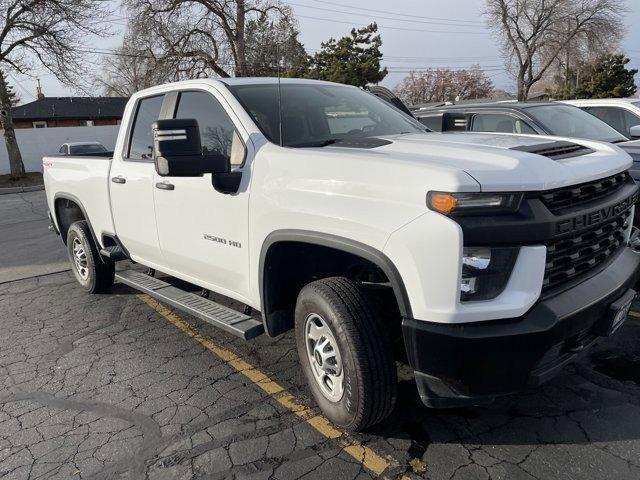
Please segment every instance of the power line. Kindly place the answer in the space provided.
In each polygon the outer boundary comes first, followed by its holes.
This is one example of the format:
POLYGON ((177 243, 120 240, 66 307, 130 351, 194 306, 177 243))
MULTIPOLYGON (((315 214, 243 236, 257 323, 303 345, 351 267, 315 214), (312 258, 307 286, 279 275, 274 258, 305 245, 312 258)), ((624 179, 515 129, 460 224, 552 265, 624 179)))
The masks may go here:
MULTIPOLYGON (((417 20, 413 19, 396 18, 385 16, 377 16, 377 18, 401 22, 415 23, 422 24, 444 26, 466 27, 473 28, 482 28, 482 25, 471 25, 460 23, 446 23, 434 21, 417 20)), ((347 11, 312 6, 286 1, 282 2, 292 6, 293 6, 335 13, 341 13, 350 15, 370 17, 368 14, 364 13, 351 12, 347 11)))
POLYGON ((346 8, 372 12, 378 13, 389 14, 402 17, 416 18, 428 20, 448 21, 460 23, 479 24, 484 24, 484 22, 475 20, 451 19, 439 17, 433 17, 416 15, 402 14, 397 13, 392 11, 384 10, 368 9, 363 9, 359 7, 353 7, 345 5, 341 3, 337 3, 325 0, 310 0, 319 3, 346 8))
MULTIPOLYGON (((391 71, 396 71, 400 69, 407 72, 414 71, 443 70, 441 69, 460 70, 470 69, 477 66, 481 69, 487 71, 500 71, 504 70, 504 67, 499 65, 486 65, 474 64, 463 66, 439 65, 423 66, 409 67, 398 65, 387 64, 387 69, 391 71)), ((152 55, 141 53, 123 53, 112 50, 106 49, 93 48, 93 49, 88 48, 86 49, 81 49, 80 52, 102 55, 107 55, 119 57, 155 59, 152 55)), ((234 63, 220 63, 217 65, 226 66, 234 66, 234 63)), ((384 62, 387 57, 380 59, 384 62)))
MULTIPOLYGON (((457 31, 435 30, 428 30, 414 29, 401 27, 397 27, 382 25, 378 25, 378 27, 393 30, 407 31, 423 33, 451 34, 479 35, 487 35, 489 32, 483 32, 457 31)), ((317 17, 297 14, 297 17, 309 19, 329 22, 342 24, 353 25, 353 22, 343 21, 331 19, 317 17)))

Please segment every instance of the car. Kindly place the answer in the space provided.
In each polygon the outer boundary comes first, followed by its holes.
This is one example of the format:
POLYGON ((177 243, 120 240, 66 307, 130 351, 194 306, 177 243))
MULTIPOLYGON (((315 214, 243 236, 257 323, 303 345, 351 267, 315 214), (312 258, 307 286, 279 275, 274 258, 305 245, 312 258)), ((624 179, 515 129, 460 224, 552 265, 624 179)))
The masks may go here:
POLYGON ((597 117, 614 128, 629 139, 640 139, 640 98, 623 98, 619 99, 594 99, 568 100, 561 102, 578 107, 597 117))
POLYGON ((629 141, 626 137, 605 123, 576 107, 554 102, 497 102, 446 106, 420 110, 413 113, 418 120, 434 131, 462 131, 508 133, 535 135, 551 135, 616 143, 629 141), (445 113, 450 115, 445 119, 454 118, 451 123, 442 120, 445 113))
POLYGON ((88 293, 107 292, 115 280, 248 341, 264 333, 273 338, 292 330, 300 363, 313 397, 328 420, 348 430, 360 430, 384 420, 392 410, 397 394, 396 359, 410 363, 422 402, 435 408, 476 405, 547 381, 601 337, 613 335, 624 321, 636 292, 632 289, 640 273, 640 255, 629 246, 638 187, 629 175, 630 158, 612 143, 543 136, 428 133, 419 122, 373 95, 355 87, 313 80, 262 78, 196 79, 153 87, 134 94, 127 104, 112 159, 66 155, 42 159, 51 226, 66 246, 73 275, 88 293), (208 298, 210 290, 241 304, 233 309, 208 298), (115 270, 116 262, 129 260, 132 264, 115 270), (203 289, 200 296, 184 283, 203 289))
POLYGON ((109 152, 107 148, 102 144, 98 142, 68 142, 62 144, 59 148, 58 153, 62 155, 70 155, 109 156, 114 152, 109 152))

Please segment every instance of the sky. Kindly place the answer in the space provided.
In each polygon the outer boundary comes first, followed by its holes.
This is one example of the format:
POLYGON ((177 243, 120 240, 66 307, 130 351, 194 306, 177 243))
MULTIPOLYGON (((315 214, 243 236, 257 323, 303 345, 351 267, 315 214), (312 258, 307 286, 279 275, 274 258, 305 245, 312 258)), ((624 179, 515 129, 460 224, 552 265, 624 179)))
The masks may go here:
MULTIPOLYGON (((477 64, 484 68, 496 87, 514 92, 514 80, 505 70, 499 54, 498 43, 484 24, 482 14, 484 0, 397 0, 393 3, 386 0, 282 0, 291 6, 299 23, 300 39, 310 53, 319 49, 322 41, 347 35, 352 27, 359 27, 377 21, 383 43, 384 64, 390 71, 382 84, 391 88, 395 87, 410 70, 421 70, 440 67, 462 68, 477 64)), ((41 71, 35 71, 32 78, 13 74, 10 80, 16 85, 23 103, 34 100, 36 91, 36 77, 40 79, 44 94, 48 96, 84 95, 61 84, 51 75, 41 71)), ((640 0, 626 0, 631 12, 625 16, 627 32, 621 48, 631 59, 630 67, 640 68, 640 0)), ((117 20, 111 24, 115 36, 107 39, 86 38, 86 47, 115 48, 120 44, 123 28, 123 20, 117 20)), ((118 19, 124 16, 115 0, 113 18, 118 19)), ((636 79, 640 84, 640 73, 636 79)))

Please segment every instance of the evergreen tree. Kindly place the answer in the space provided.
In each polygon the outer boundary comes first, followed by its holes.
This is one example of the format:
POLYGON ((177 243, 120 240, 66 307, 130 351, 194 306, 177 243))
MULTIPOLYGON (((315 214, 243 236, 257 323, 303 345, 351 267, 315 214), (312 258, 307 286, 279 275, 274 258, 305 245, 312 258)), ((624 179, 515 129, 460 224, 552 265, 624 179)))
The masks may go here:
POLYGON ((371 24, 360 29, 352 29, 351 34, 337 40, 333 38, 321 44, 321 49, 309 58, 309 66, 307 70, 300 73, 303 77, 330 81, 363 87, 369 84, 380 82, 388 73, 386 68, 381 68, 382 53, 380 49, 382 42, 376 23, 371 24))

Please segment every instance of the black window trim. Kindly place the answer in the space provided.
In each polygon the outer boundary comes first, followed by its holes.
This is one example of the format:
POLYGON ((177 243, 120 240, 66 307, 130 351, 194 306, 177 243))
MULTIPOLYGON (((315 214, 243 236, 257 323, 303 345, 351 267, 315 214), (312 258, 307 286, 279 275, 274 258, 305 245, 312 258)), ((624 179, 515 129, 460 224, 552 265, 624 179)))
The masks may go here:
POLYGON ((203 88, 188 88, 173 91, 170 93, 175 93, 175 98, 173 98, 173 103, 169 104, 166 112, 169 116, 162 118, 176 118, 177 110, 179 105, 180 95, 187 92, 202 92, 212 97, 217 102, 228 117, 232 124, 234 132, 241 142, 244 148, 244 155, 242 163, 237 165, 231 165, 232 170, 235 169, 242 169, 246 164, 248 150, 245 142, 234 120, 220 100, 208 90, 203 88))
POLYGON ((144 163, 154 163, 154 159, 148 159, 129 157, 130 148, 134 126, 136 121, 139 107, 142 100, 163 96, 163 100, 160 111, 159 119, 164 119, 169 117, 164 116, 166 112, 166 107, 169 101, 175 101, 175 97, 173 100, 169 94, 174 92, 160 92, 137 98, 133 111, 132 120, 128 122, 126 136, 126 141, 122 153, 122 160, 127 162, 144 163))

